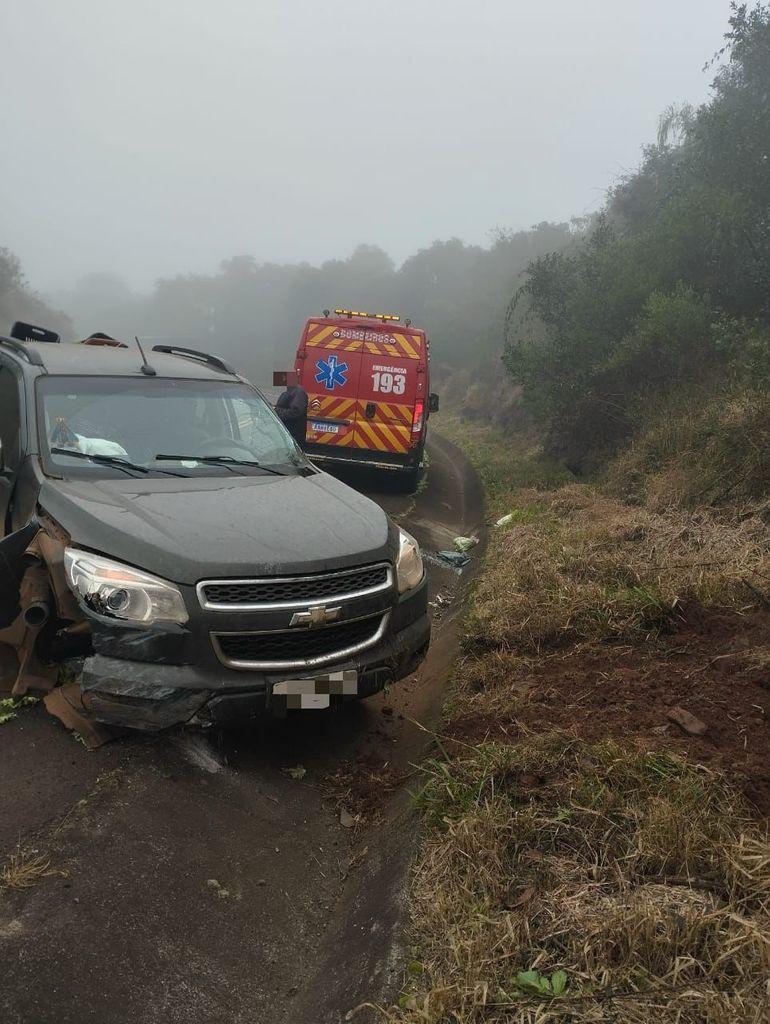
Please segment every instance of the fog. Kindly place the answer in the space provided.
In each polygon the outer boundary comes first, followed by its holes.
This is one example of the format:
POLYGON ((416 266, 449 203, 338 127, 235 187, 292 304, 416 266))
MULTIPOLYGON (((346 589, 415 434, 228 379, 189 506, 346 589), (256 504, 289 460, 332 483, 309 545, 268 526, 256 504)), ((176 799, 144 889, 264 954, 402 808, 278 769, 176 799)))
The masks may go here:
POLYGON ((704 100, 709 79, 702 62, 719 47, 729 11, 725 0, 507 0, 326 0, 218 0, 133 0, 129 5, 93 0, 4 0, 0 14, 3 143, 0 243, 17 254, 33 287, 51 294, 69 289, 87 272, 119 273, 133 289, 148 291, 156 279, 182 273, 212 273, 231 256, 250 254, 259 262, 319 262, 350 254, 361 241, 382 247, 397 264, 436 239, 459 238, 472 245, 487 244, 493 228, 519 228, 596 211, 614 177, 638 164, 642 142, 654 139, 658 115, 670 102, 704 100))

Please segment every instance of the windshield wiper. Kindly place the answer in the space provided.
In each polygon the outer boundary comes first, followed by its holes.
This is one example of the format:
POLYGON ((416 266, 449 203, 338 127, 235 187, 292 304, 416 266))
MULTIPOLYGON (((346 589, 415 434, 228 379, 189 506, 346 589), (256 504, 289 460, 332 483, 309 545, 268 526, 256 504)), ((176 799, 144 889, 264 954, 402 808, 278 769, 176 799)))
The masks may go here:
MULTIPOLYGON (((151 472, 150 468, 118 457, 101 454, 91 454, 72 449, 60 447, 50 447, 50 453, 75 457, 114 467, 132 475, 132 471, 144 474, 151 472)), ((177 477, 186 477, 186 474, 160 469, 156 469, 157 472, 177 477)))
POLYGON ((194 462, 206 464, 218 465, 235 472, 234 466, 246 466, 255 468, 270 474, 283 476, 288 474, 253 460, 238 459, 234 457, 225 455, 211 455, 207 456, 193 455, 174 455, 161 453, 155 456, 155 461, 171 461, 194 462))

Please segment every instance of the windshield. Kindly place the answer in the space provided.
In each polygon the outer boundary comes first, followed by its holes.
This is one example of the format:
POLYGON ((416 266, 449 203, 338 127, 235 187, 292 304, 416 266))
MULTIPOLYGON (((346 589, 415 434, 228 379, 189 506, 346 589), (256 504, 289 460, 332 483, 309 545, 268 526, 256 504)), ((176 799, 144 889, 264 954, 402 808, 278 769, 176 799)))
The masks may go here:
POLYGON ((308 465, 295 442, 258 392, 245 384, 189 379, 45 376, 38 380, 38 412, 42 451, 49 469, 65 475, 194 475, 198 476, 251 475, 269 471, 302 472, 308 465))

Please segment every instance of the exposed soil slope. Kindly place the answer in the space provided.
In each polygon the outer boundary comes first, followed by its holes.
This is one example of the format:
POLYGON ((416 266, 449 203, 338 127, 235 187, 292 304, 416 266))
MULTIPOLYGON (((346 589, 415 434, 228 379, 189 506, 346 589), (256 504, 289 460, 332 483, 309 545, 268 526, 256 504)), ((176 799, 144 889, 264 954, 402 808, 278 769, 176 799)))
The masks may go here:
MULTIPOLYGON (((500 691, 500 703, 475 711, 472 698, 449 726, 449 735, 466 742, 560 729, 589 741, 609 738, 631 742, 644 749, 674 748, 691 759, 725 770, 759 814, 770 815, 770 668, 755 657, 770 637, 770 615, 760 610, 709 612, 693 607, 681 611, 670 634, 637 647, 574 650, 528 659, 502 657, 494 667, 485 669, 487 686, 492 678, 500 691), (687 710, 706 726, 704 735, 690 734, 671 718, 679 707, 687 710)), ((479 667, 465 664, 470 686, 481 686, 479 667)))

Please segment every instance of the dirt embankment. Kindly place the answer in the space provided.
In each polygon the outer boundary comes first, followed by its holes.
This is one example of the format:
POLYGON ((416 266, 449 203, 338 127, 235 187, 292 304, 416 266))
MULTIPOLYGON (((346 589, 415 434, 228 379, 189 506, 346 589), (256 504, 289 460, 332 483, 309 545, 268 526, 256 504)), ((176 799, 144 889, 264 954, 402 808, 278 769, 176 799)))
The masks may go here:
POLYGON ((663 513, 624 504, 585 486, 570 485, 551 492, 518 490, 515 519, 492 541, 491 562, 478 589, 468 632, 468 661, 458 687, 455 728, 478 740, 487 728, 490 736, 556 728, 588 740, 612 738, 647 748, 671 747, 690 757, 726 771, 760 814, 770 814, 770 602, 764 593, 770 574, 770 533, 761 515, 744 514, 735 520, 715 519, 710 513, 668 509, 663 513))
POLYGON ((753 1024, 770 1016, 766 982, 770 929, 770 772, 770 536, 765 508, 745 508, 733 516, 627 504, 561 477, 557 467, 481 429, 464 427, 458 436, 477 463, 487 486, 490 519, 507 518, 491 530, 485 566, 475 589, 441 736, 442 754, 426 766, 422 801, 427 831, 410 894, 417 963, 392 1019, 403 1024, 490 1024, 614 1021, 618 1024, 753 1024))
POLYGON ((769 617, 761 612, 708 612, 694 605, 680 610, 668 634, 635 650, 585 650, 546 653, 542 657, 522 660, 503 655, 491 670, 471 661, 464 665, 469 688, 487 686, 492 679, 511 691, 503 706, 476 709, 470 697, 464 710, 449 726, 448 735, 458 740, 477 743, 487 739, 508 739, 557 728, 591 742, 610 737, 646 749, 673 749, 694 760, 725 771, 758 815, 770 815, 770 670, 761 655, 770 627, 769 617), (695 721, 678 713, 683 708, 695 721))

